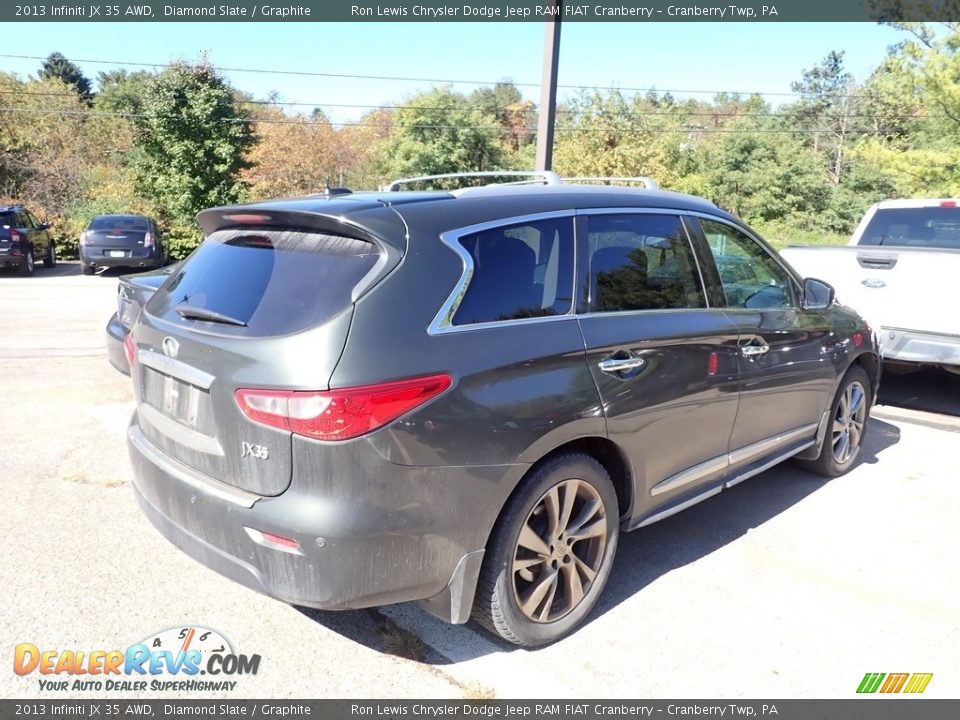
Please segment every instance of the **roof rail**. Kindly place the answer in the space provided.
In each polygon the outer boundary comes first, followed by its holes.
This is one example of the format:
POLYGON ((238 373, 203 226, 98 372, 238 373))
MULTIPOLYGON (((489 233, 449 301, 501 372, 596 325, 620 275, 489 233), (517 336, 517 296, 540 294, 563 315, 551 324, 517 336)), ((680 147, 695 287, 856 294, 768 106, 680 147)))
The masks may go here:
POLYGON ((586 176, 582 177, 563 178, 564 184, 588 184, 593 183, 610 185, 616 183, 639 183, 646 189, 656 190, 659 187, 655 180, 649 177, 643 176, 621 177, 611 176, 586 176))
POLYGON ((533 184, 560 185, 564 183, 559 175, 551 171, 477 171, 473 172, 453 173, 420 176, 396 179, 381 189, 392 192, 400 190, 400 186, 422 181, 459 178, 491 178, 520 177, 529 179, 516 181, 508 183, 489 183, 493 184, 533 184))

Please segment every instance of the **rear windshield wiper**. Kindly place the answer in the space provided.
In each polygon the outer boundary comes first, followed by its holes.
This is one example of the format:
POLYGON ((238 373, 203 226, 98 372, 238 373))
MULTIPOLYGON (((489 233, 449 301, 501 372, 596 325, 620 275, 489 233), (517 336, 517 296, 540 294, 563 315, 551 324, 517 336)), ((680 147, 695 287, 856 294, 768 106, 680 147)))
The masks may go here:
POLYGON ((221 313, 207 309, 188 305, 183 305, 175 308, 176 312, 184 319, 193 319, 237 326, 246 327, 247 323, 243 321, 221 313))

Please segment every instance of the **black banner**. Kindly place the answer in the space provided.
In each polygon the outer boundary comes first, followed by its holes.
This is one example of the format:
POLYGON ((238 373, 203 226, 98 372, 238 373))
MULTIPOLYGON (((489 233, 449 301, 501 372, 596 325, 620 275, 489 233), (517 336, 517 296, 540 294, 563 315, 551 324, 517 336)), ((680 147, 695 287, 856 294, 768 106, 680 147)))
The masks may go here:
POLYGON ((960 20, 960 0, 764 0, 760 2, 692 2, 688 0, 591 0, 582 4, 574 0, 565 0, 557 6, 550 0, 278 0, 272 2, 257 0, 234 0, 227 2, 196 0, 144 0, 140 2, 107 2, 41 0, 31 3, 3 3, 0 9, 0 22, 260 22, 458 22, 545 21, 560 19, 564 22, 790 22, 797 21, 960 20))

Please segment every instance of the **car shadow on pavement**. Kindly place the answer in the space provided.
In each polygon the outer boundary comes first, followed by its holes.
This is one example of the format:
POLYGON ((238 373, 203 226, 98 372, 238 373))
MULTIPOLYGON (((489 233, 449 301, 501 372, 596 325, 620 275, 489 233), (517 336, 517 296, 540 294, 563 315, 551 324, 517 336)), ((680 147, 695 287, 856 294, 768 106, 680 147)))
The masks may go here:
MULTIPOLYGON (((709 555, 786 510, 826 485, 830 480, 808 472, 788 461, 669 518, 634 532, 621 534, 617 554, 611 576, 597 606, 581 628, 581 632, 605 613, 630 598, 663 575, 709 555)), ((444 665, 494 653, 518 650, 516 646, 492 637, 473 622, 463 626, 447 626, 411 603, 397 612, 374 609, 362 611, 326 612, 300 607, 296 609, 327 629, 373 649, 431 665, 444 665), (399 614, 401 623, 393 618, 399 614)), ((900 432, 897 426, 872 418, 861 462, 874 465, 883 451, 899 442, 900 432)))
POLYGON ((907 374, 896 374, 892 372, 885 372, 881 381, 878 404, 882 406, 889 406, 911 410, 917 410, 960 417, 960 374, 954 374, 938 368, 924 368, 916 372, 907 374))

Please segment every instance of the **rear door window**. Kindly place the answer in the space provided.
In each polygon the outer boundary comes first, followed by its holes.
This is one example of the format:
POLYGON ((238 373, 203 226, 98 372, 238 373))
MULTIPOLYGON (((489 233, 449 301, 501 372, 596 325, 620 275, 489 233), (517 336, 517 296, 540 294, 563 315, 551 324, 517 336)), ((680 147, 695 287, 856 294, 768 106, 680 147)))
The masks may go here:
POLYGON ((459 242, 472 258, 473 272, 466 291, 454 316, 453 325, 463 325, 561 315, 570 312, 573 295, 573 261, 574 249, 572 216, 506 225, 460 237, 459 242))
POLYGON ((859 245, 925 247, 951 249, 960 249, 960 208, 952 206, 934 206, 913 208, 883 208, 876 211, 863 233, 859 245))
POLYGON ((353 289, 373 268, 379 256, 379 249, 373 242, 338 235, 290 230, 233 229, 216 232, 209 236, 147 305, 149 314, 179 323, 195 323, 206 330, 218 329, 250 336, 276 336, 300 331, 321 324, 351 305, 353 289), (228 322, 218 322, 211 314, 222 316, 228 322), (204 314, 211 316, 208 320, 196 319, 204 314))
POLYGON ((588 241, 590 253, 591 312, 612 312, 644 310, 706 308, 704 290, 689 239, 678 216, 655 214, 591 215, 588 220, 588 241))

